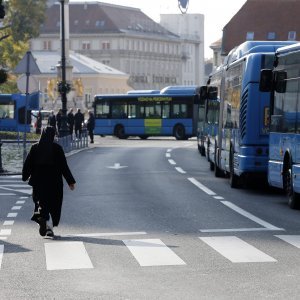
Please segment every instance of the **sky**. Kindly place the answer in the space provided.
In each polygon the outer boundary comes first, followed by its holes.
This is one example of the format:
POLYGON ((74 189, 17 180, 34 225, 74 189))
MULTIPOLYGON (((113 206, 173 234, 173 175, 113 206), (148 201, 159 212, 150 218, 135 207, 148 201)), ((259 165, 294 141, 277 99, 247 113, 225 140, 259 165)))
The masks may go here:
MULTIPOLYGON (((244 4, 248 0, 189 0, 189 4, 187 14, 204 14, 204 38, 205 58, 209 58, 212 57, 212 51, 209 47, 209 45, 221 38, 223 28, 244 4)), ((157 22, 160 20, 160 14, 179 14, 181 13, 178 7, 178 0, 98 0, 102 2, 132 7, 140 8, 144 13, 157 22)), ((91 1, 75 0, 70 0, 70 2, 95 2, 95 0, 91 1)))

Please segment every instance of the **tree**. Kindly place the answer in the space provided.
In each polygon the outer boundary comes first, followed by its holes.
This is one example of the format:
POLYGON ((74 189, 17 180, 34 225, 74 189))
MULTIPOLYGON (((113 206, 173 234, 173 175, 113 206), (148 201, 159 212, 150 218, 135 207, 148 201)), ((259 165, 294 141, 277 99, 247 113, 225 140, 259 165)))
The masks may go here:
MULTIPOLYGON (((16 0, 11 0, 8 2, 4 2, 6 15, 3 21, 3 26, 0 30, 0 67, 5 68, 9 73, 18 63, 29 49, 29 40, 39 35, 40 26, 44 22, 46 7, 46 0, 28 0, 24 1, 16 0)), ((6 88, 3 83, 0 92, 6 88)), ((9 79, 13 80, 13 78, 9 74, 9 79)), ((13 85, 13 81, 6 84, 13 85)))

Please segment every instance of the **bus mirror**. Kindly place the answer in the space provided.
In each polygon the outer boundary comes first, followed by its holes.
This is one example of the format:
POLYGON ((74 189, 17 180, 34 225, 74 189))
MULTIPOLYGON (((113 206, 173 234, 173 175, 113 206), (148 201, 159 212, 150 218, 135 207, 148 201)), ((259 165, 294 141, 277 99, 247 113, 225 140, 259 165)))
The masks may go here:
POLYGON ((286 88, 287 72, 285 71, 276 71, 275 73, 274 71, 275 87, 275 91, 278 93, 284 93, 286 92, 286 88))
POLYGON ((272 115, 271 118, 270 131, 273 132, 280 132, 282 128, 283 120, 283 116, 281 115, 272 115))
POLYGON ((204 101, 206 100, 208 95, 207 92, 207 86, 201 86, 200 89, 199 93, 200 95, 200 101, 204 101))
POLYGON ((218 88, 213 86, 210 86, 208 89, 208 99, 211 100, 216 100, 218 97, 218 88))
POLYGON ((270 92, 272 87, 273 73, 271 69, 262 69, 260 75, 259 90, 262 92, 270 92))

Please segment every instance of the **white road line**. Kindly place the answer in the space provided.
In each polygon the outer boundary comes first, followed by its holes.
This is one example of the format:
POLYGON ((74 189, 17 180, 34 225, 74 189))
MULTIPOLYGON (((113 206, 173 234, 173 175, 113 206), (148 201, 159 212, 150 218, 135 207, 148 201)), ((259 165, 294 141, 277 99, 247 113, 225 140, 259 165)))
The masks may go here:
POLYGON ((17 204, 24 204, 26 202, 24 200, 20 200, 15 203, 17 204))
POLYGON ((54 270, 75 269, 82 269, 93 268, 93 266, 85 248, 83 242, 55 242, 53 243, 45 243, 46 264, 47 270, 54 270))
POLYGON ((274 235, 278 238, 298 248, 300 248, 300 235, 274 235))
POLYGON ((213 196, 214 199, 221 200, 225 198, 221 196, 213 196))
POLYGON ((2 261, 4 250, 4 245, 0 245, 0 270, 2 265, 2 261))
POLYGON ((30 197, 26 196, 21 196, 20 199, 28 199, 30 197))
POLYGON ((4 220, 3 226, 10 226, 14 224, 14 221, 12 220, 6 220, 5 222, 4 220))
POLYGON ((185 262, 179 257, 159 239, 142 239, 138 240, 123 240, 124 243, 141 266, 155 266, 176 265, 185 265, 185 262))
POLYGON ((207 194, 213 196, 217 194, 199 182, 194 178, 188 178, 188 180, 196 186, 207 194))
POLYGON ((279 228, 259 218, 244 210, 239 207, 228 201, 221 201, 221 203, 222 203, 233 210, 240 214, 256 223, 257 223, 266 228, 270 230, 277 230, 284 231, 284 229, 283 228, 279 228))
POLYGON ((221 237, 200 237, 201 240, 218 252, 229 260, 234 263, 239 263, 260 262, 276 262, 275 259, 242 240, 237 237, 233 236, 223 236, 221 237))
POLYGON ((1 229, 0 232, 0 236, 4 236, 11 235, 11 229, 1 229))
POLYGON ((179 167, 175 167, 175 168, 178 172, 182 174, 186 174, 186 173, 183 169, 179 167))
POLYGON ((168 149, 167 151, 168 153, 172 151, 174 149, 168 149))
POLYGON ((100 237, 115 236, 119 236, 136 235, 144 235, 148 233, 144 232, 117 232, 113 233, 113 232, 111 233, 95 233, 77 234, 69 234, 64 236, 69 237, 100 237))
POLYGON ((19 192, 31 195, 32 193, 32 188, 29 187, 28 189, 15 189, 9 188, 2 186, 0 186, 0 188, 6 190, 15 192, 19 192))
POLYGON ((10 209, 13 210, 19 210, 23 207, 21 206, 14 206, 10 209))
POLYGON ((13 218, 17 217, 18 213, 8 213, 7 216, 9 218, 13 218))
POLYGON ((11 193, 0 193, 0 196, 12 196, 17 194, 11 193))
POLYGON ((176 165, 176 162, 172 159, 168 159, 169 163, 172 165, 176 165))
POLYGON ((166 157, 169 158, 171 157, 171 154, 170 153, 166 153, 166 157))
POLYGON ((270 231, 270 229, 262 227, 263 228, 241 228, 223 229, 205 229, 199 230, 200 232, 207 233, 213 233, 230 232, 247 232, 264 231, 270 231))
POLYGON ((20 188, 25 187, 29 188, 31 187, 27 184, 6 184, 2 186, 5 186, 3 187, 16 188, 20 188))

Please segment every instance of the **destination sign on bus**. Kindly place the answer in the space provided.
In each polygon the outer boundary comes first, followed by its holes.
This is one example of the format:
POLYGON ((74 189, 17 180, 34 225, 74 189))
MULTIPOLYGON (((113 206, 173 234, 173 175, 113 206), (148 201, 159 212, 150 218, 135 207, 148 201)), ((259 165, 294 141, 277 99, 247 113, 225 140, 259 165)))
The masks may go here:
POLYGON ((153 97, 138 97, 138 101, 143 102, 154 102, 167 101, 169 101, 167 102, 172 101, 172 97, 159 97, 155 96, 153 97))

